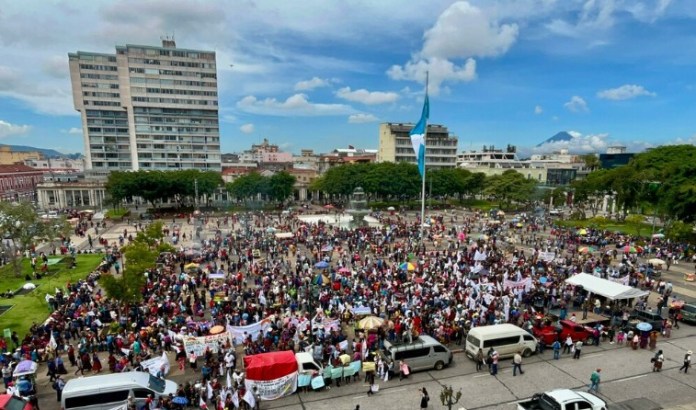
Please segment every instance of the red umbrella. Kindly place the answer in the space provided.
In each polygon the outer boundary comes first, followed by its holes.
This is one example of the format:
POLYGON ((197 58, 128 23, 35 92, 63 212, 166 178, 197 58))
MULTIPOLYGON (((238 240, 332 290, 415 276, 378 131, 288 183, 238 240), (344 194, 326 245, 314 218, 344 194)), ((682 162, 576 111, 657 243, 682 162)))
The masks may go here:
POLYGON ((328 209, 334 209, 335 207, 333 205, 329 204, 326 205, 325 204, 323 208, 328 209))
POLYGON ((345 276, 349 276, 351 274, 351 270, 347 268, 343 267, 337 271, 345 276))
POLYGON ((424 278, 422 277, 416 277, 414 280, 414 282, 420 284, 424 282, 424 278))

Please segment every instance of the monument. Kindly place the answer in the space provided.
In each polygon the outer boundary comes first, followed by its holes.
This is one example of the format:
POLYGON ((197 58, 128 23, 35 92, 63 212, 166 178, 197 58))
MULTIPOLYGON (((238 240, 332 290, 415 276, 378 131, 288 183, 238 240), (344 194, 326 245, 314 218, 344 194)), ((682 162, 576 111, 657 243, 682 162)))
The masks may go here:
POLYGON ((367 226, 367 221, 365 221, 365 216, 369 214, 370 210, 367 206, 367 202, 366 195, 362 187, 356 187, 353 192, 349 201, 348 208, 344 211, 348 214, 352 216, 352 220, 351 227, 367 226))

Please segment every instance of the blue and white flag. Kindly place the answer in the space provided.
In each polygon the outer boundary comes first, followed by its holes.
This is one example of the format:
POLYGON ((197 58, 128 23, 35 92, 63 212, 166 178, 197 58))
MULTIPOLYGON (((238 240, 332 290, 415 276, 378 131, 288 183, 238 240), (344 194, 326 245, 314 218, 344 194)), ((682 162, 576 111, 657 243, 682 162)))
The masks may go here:
POLYGON ((419 121, 409 133, 413 148, 417 158, 418 168, 421 176, 423 177, 425 172, 425 140, 427 124, 427 121, 429 117, 429 99, 427 93, 426 94, 421 117, 419 121))

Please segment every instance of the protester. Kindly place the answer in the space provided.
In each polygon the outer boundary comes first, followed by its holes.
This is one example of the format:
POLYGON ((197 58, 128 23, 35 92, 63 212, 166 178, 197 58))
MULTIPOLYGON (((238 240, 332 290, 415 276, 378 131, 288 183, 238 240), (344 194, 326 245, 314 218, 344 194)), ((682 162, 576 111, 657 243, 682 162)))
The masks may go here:
POLYGON ((683 370, 685 374, 688 373, 688 370, 691 364, 691 357, 693 353, 690 349, 685 355, 683 360, 683 364, 679 369, 679 373, 683 370))
POLYGON ((601 369, 597 368, 591 375, 590 379, 591 383, 590 387, 587 392, 591 392, 594 391, 595 393, 599 393, 599 391, 598 391, 601 378, 600 375, 601 369))

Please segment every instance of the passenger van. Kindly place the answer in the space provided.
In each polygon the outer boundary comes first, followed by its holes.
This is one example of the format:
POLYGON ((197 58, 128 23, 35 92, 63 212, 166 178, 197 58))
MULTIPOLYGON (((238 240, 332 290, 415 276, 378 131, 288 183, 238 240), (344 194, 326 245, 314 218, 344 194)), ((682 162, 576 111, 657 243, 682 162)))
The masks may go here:
POLYGON ((484 357, 493 346, 501 358, 511 357, 516 353, 521 351, 523 356, 527 357, 536 351, 537 345, 537 339, 526 331, 517 326, 510 324, 500 324, 495 325, 476 327, 470 330, 466 339, 466 355, 473 359, 477 356, 479 350, 483 349, 484 357))
POLYGON ((176 394, 177 384, 171 381, 158 378, 146 372, 127 372, 73 379, 67 381, 62 393, 61 406, 63 410, 108 410, 126 403, 128 396, 132 395, 136 404, 136 408, 141 408, 150 393, 154 398, 176 394))
POLYGON ((425 335, 421 335, 410 343, 394 343, 387 341, 384 342, 383 356, 393 363, 392 372, 397 375, 400 374, 399 361, 405 361, 412 371, 426 370, 431 369, 440 370, 451 363, 453 359, 453 354, 449 349, 430 336, 425 335))
POLYGON ((314 373, 322 374, 323 370, 323 367, 315 361, 311 353, 305 352, 296 352, 295 355, 297 361, 298 367, 298 372, 301 374, 306 374, 310 375, 314 373))

